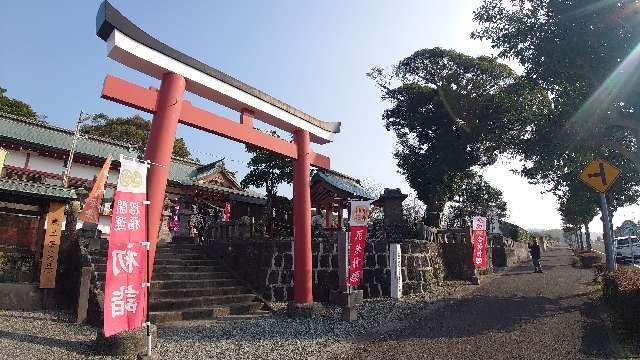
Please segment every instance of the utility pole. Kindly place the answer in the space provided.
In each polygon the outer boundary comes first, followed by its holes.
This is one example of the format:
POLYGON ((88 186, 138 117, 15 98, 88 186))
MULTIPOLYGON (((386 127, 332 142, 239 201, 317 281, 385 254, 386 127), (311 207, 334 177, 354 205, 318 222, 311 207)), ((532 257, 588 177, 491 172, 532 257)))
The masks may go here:
POLYGON ((77 121, 73 139, 67 162, 65 169, 63 173, 63 185, 65 188, 68 187, 70 172, 73 160, 74 155, 76 150, 78 140, 80 136, 80 125, 88 119, 93 118, 94 114, 87 114, 80 111, 79 117, 77 121))
POLYGON ((613 245, 613 240, 611 235, 611 231, 610 220, 607 202, 605 193, 600 193, 600 198, 603 227, 603 237, 605 249, 606 262, 607 272, 615 272, 616 268, 615 255, 613 245))

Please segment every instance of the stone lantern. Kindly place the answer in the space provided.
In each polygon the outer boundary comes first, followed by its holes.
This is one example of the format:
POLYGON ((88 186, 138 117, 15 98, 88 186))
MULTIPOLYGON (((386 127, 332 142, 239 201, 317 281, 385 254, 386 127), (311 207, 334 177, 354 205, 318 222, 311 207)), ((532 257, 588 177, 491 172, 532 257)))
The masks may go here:
POLYGON ((401 192, 399 188, 393 189, 385 188, 383 193, 380 198, 373 202, 374 206, 382 207, 383 209, 384 218, 383 222, 385 226, 394 225, 403 223, 403 211, 402 202, 409 196, 401 192))

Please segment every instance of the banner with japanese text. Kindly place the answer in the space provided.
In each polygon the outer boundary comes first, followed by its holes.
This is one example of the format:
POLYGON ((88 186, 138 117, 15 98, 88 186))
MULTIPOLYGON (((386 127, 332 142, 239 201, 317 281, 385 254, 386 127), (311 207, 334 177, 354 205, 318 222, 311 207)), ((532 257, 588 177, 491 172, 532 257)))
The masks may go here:
POLYGON ((486 218, 478 216, 473 218, 471 234, 474 247, 473 254, 473 262, 476 268, 477 267, 483 268, 487 266, 487 255, 486 257, 487 245, 486 218))
POLYGON ((110 232, 105 291, 104 296, 104 330, 105 336, 110 336, 120 332, 140 328, 145 322, 146 290, 142 287, 146 280, 146 248, 143 243, 146 239, 146 212, 144 202, 146 198, 146 178, 147 166, 143 163, 121 159, 120 173, 114 198, 110 232))
POLYGON ((362 277, 362 272, 366 242, 368 217, 369 218, 370 201, 351 201, 351 208, 349 252, 349 270, 347 282, 349 286, 354 288, 358 286, 362 277))

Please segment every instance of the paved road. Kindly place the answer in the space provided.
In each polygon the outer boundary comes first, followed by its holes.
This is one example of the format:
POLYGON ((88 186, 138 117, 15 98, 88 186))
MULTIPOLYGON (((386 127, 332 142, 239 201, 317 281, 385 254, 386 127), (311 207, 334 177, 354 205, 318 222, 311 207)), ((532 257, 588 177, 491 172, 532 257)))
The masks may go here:
POLYGON ((470 294, 443 306, 440 310, 425 314, 402 329, 379 339, 360 342, 353 348, 354 352, 338 357, 345 359, 600 359, 615 358, 612 343, 607 328, 601 321, 598 305, 591 299, 589 284, 593 278, 593 271, 574 268, 570 266, 571 257, 568 249, 562 245, 548 251, 543 258, 543 274, 534 274, 528 264, 517 267, 481 286, 470 294))

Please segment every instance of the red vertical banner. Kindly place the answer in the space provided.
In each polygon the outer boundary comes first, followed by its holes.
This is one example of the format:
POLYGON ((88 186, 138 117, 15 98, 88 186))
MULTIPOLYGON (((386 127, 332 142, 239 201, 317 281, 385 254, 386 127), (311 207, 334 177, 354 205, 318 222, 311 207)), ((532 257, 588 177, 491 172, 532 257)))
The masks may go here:
POLYGON ((229 202, 225 202, 224 211, 224 220, 225 222, 229 222, 230 220, 231 209, 231 205, 229 202))
POLYGON ((479 268, 483 268, 487 266, 487 258, 486 254, 487 250, 487 241, 486 222, 486 218, 478 216, 473 218, 472 225, 472 230, 471 234, 474 247, 473 256, 472 260, 474 265, 479 268))
POLYGON ((367 225, 369 215, 370 201, 351 201, 350 239, 349 244, 349 271, 347 281, 347 285, 354 288, 358 286, 362 278, 362 272, 366 245, 367 225))
POLYGON ((144 286, 146 279, 146 248, 143 243, 146 239, 146 208, 144 202, 146 198, 146 178, 147 166, 143 163, 121 159, 120 173, 116 192, 114 198, 110 232, 106 279, 104 298, 104 332, 106 337, 117 333, 138 328, 144 324, 146 309, 146 290, 144 286))

